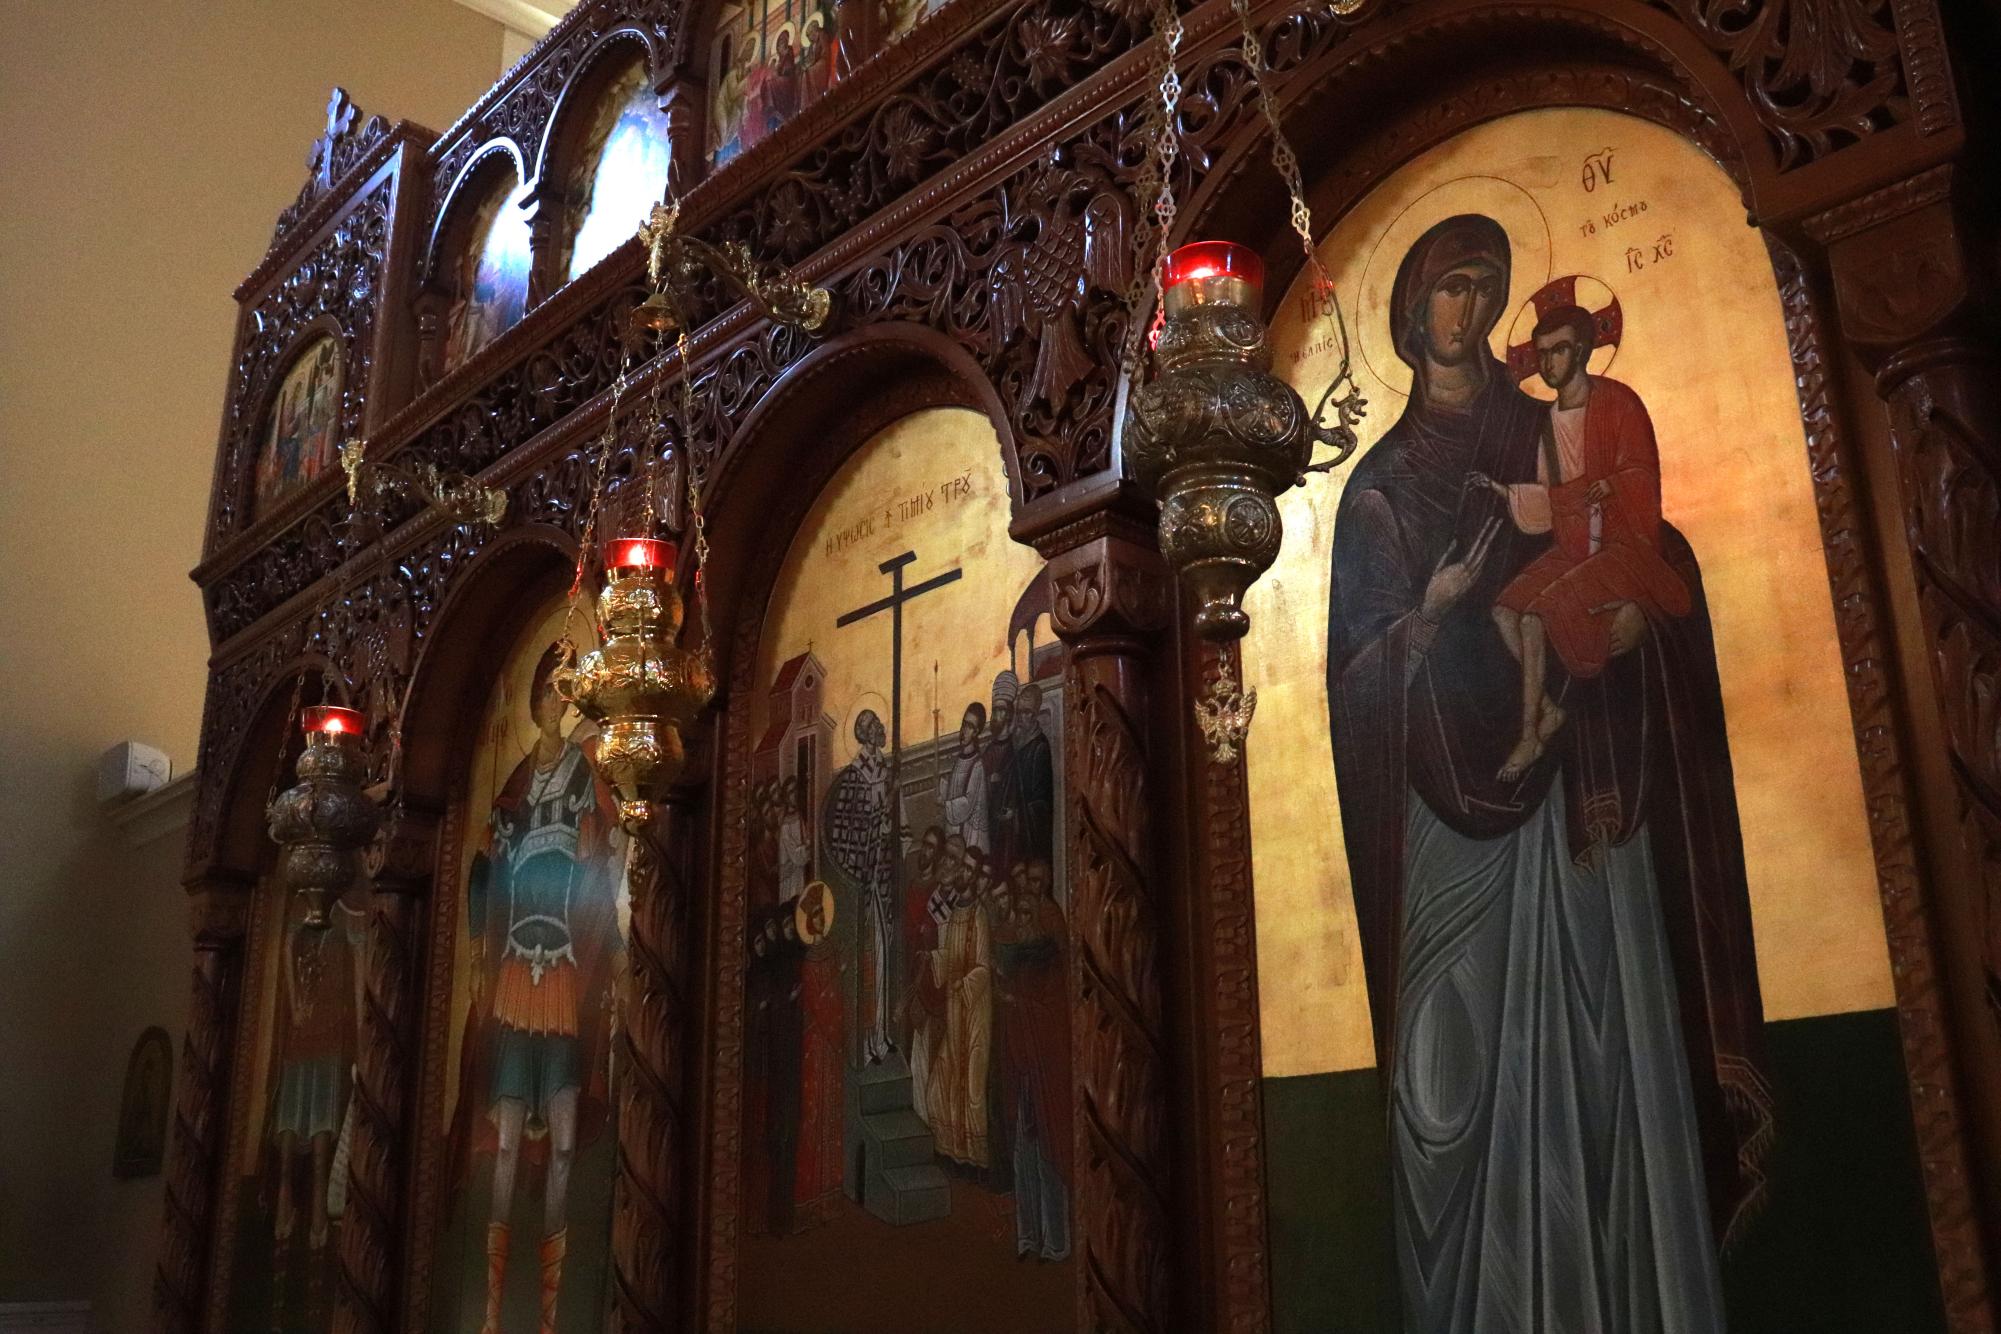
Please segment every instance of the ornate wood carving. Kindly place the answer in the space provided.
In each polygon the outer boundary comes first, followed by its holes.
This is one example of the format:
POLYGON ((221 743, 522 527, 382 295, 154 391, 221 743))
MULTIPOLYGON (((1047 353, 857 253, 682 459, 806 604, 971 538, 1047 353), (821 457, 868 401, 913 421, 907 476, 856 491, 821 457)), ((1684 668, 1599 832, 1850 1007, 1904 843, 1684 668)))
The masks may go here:
POLYGON ((154 1284, 154 1323, 160 1334, 191 1334, 200 1327, 208 1304, 207 1283, 227 1122, 228 1085, 248 915, 248 891, 245 885, 219 880, 191 892, 194 950, 190 1012, 183 1045, 166 1186, 165 1220, 154 1284))
POLYGON ((1066 734, 1075 977, 1073 1039, 1077 1106, 1076 1213, 1083 1322, 1095 1330, 1163 1331, 1173 1327, 1169 1067, 1165 1011, 1162 883, 1156 869, 1148 772, 1149 698, 1146 639, 1164 625, 1169 593, 1157 553, 1128 538, 1100 536, 1053 558, 1054 629, 1069 645, 1066 734))
MULTIPOLYGON (((1891 0, 1650 0, 1673 14, 1706 43, 1742 81, 1746 98, 1769 135, 1782 171, 1798 167, 1905 120, 1910 111, 1904 64, 1891 0)), ((1939 115, 1936 87, 1929 84, 1931 115, 1939 115)), ((1904 2, 1896 8, 1916 14, 1921 4, 1904 2)))
MULTIPOLYGON (((735 1334, 743 1116, 744 980, 749 852, 749 805, 753 741, 749 708, 728 708, 728 701, 747 700, 752 696, 760 618, 746 615, 738 619, 730 650, 729 691, 719 732, 723 740, 720 830, 713 882, 719 887, 714 914, 709 1046, 711 1050, 705 1100, 707 1158, 705 1181, 710 1206, 706 1230, 706 1300, 698 1323, 711 1334, 735 1334)), ((778 556, 769 557, 774 579, 778 556)))
POLYGON ((1979 1226, 1975 1213, 1928 892, 1915 851, 1892 655, 1886 636, 1875 556, 1864 530, 1864 512, 1850 479, 1859 470, 1836 424, 1818 307, 1804 267, 1791 250, 1776 241, 1770 246, 1784 309, 1823 538, 1882 900, 1919 1155, 1946 1313, 1953 1331, 1983 1331, 1993 1328, 1979 1226))
POLYGON ((383 284, 394 189, 394 175, 384 173, 333 223, 307 257, 243 311, 245 337, 241 340, 231 382, 209 529, 211 548, 249 522, 250 474, 260 444, 264 409, 288 353, 313 326, 325 325, 341 343, 345 366, 339 428, 345 434, 358 434, 374 364, 373 331, 378 315, 378 288, 383 284))
MULTIPOLYGON (((1241 749, 1228 762, 1219 763, 1193 733, 1192 716, 1183 714, 1191 766, 1196 778, 1194 840, 1189 884, 1194 898, 1192 917, 1198 963, 1197 994, 1207 997, 1208 1021, 1196 1038, 1207 1046, 1199 1092, 1210 1120, 1212 1215, 1218 1220, 1217 1254, 1210 1259, 1220 1327, 1249 1334, 1269 1328, 1270 1301, 1267 1259, 1260 1041, 1246 757, 1241 749)), ((1221 671, 1243 681, 1239 642, 1215 643, 1187 635, 1191 689, 1202 689, 1221 671)))
POLYGON ((614 1330, 640 1332, 678 1328, 682 1297, 684 1156, 688 1149, 685 1104, 688 1011, 689 821, 684 804, 675 804, 661 817, 668 827, 633 844, 632 907, 624 993, 617 1005, 623 1024, 618 1105, 619 1164, 613 1205, 614 1330))
MULTIPOLYGON (((961 0, 736 162, 688 191, 686 221, 712 239, 740 238, 838 288, 848 327, 907 320, 944 333, 972 354, 997 391, 1020 452, 1021 497, 1037 514, 1063 508, 1108 471, 1136 165, 1147 146, 1133 109, 1144 88, 1142 8, 1128 0, 961 0)), ((390 132, 336 102, 308 186, 279 228, 304 261, 255 299, 232 378, 204 586, 220 655, 209 686, 190 870, 211 874, 254 714, 303 662, 319 659, 386 729, 442 601, 491 536, 402 509, 366 547, 343 541, 344 502, 330 484, 307 489, 246 532, 246 484, 261 408, 287 348, 314 319, 337 325, 350 352, 348 422, 384 377, 369 374, 387 281, 390 132)), ((1457 0, 1382 0, 1350 18, 1259 9, 1268 62, 1303 106, 1350 78, 1388 78, 1431 35, 1501 33, 1522 22, 1584 34, 1637 67, 1543 68, 1470 84, 1343 158, 1325 178, 1328 196, 1351 199, 1402 158, 1464 125, 1521 106, 1571 102, 1629 108, 1690 134, 1745 182, 1755 174, 1723 115, 1626 21, 1645 4, 1678 18, 1734 70, 1788 180, 1838 181, 1848 146, 1909 145, 1959 124, 1934 0, 1640 0, 1590 13, 1567 0, 1508 7, 1457 0)), ((1136 636, 1165 622, 1166 589, 1145 548, 1099 523, 1042 540, 1073 580, 1058 628, 1073 645, 1070 737, 1078 887, 1096 906, 1078 912, 1079 1233, 1085 1319, 1107 1328, 1174 1328, 1171 1201, 1190 1186, 1170 1173, 1160 878, 1144 800, 1151 682, 1136 636)), ((2001 628, 1978 538, 1994 529, 1993 420, 1971 348, 1904 332, 1950 325, 1962 260, 1928 217, 1944 186, 1924 178, 1815 220, 1824 245, 1883 244, 1888 263, 1835 263, 1845 321, 1883 351, 1940 682, 1950 697, 1970 834, 1996 877, 2001 766, 1983 693, 2001 673, 2001 628)), ((734 1199, 741 1106, 740 968, 746 742, 732 735, 723 773, 712 1076, 700 1105, 681 1102, 688 893, 653 893, 635 926, 631 1003, 622 1051, 633 1069, 617 1206, 621 1326, 658 1328, 687 1296, 681 1256, 708 1255, 706 1321, 721 1330, 734 1320, 734 1208, 692 1245, 674 1208, 690 1191, 684 1119, 704 1119, 710 1196, 734 1199)), ((1895 744, 1895 715, 1853 503, 1843 484, 1803 280, 1781 260, 1878 853, 1936 1235, 1956 1329, 1985 1311, 1938 989, 1895 744)), ((483 473, 511 494, 508 522, 577 531, 590 473, 586 443, 601 425, 641 264, 628 245, 372 432, 371 453, 483 473)), ((1193 1278, 1231 1328, 1257 1328, 1266 1305, 1253 949, 1242 768, 1202 767, 1195 796, 1204 870, 1188 919, 1202 928, 1201 1134, 1217 1252, 1193 1278)), ((386 894, 370 918, 369 1020, 393 1035, 361 1077, 375 1100, 354 1185, 381 1221, 356 1224, 342 1302, 349 1329, 381 1327, 397 1230, 414 975, 410 897, 386 894)), ((439 142, 413 221, 428 235, 463 164, 503 137, 538 164, 558 102, 606 36, 623 26, 643 37, 664 80, 691 42, 679 0, 587 0, 439 142)), ((206 1013, 207 1095, 198 1090, 192 1027, 159 1287, 163 1323, 198 1310, 240 946, 198 952, 196 1014, 206 1013)), ((699 302, 697 418, 674 429, 715 478, 733 468, 737 427, 815 343, 750 321, 711 292, 699 302)), ((1212 1, 1189 12, 1182 198, 1223 196, 1255 166, 1256 113, 1226 7, 1212 1)), ((615 486, 631 474, 638 431, 628 416, 611 470, 615 486)), ((671 355, 637 370, 628 406, 675 368, 671 355)), ((756 626, 738 623, 736 672, 750 670, 756 626)), ((424 1286, 414 1275, 402 1297, 407 1323, 424 1286)))
POLYGON ((416 965, 422 906, 438 858, 440 822, 435 814, 400 807, 389 812, 367 858, 374 891, 369 895, 362 960, 364 972, 355 1093, 355 1127, 349 1155, 348 1207, 341 1228, 335 1329, 343 1334, 383 1334, 398 1327, 395 1286, 401 1269, 410 1084, 417 1037, 416 965))
POLYGON ((380 115, 364 118, 344 88, 335 87, 328 98, 324 133, 315 140, 307 156, 308 178, 294 202, 279 215, 272 243, 276 247, 312 210, 313 205, 327 196, 391 131, 388 122, 380 115))

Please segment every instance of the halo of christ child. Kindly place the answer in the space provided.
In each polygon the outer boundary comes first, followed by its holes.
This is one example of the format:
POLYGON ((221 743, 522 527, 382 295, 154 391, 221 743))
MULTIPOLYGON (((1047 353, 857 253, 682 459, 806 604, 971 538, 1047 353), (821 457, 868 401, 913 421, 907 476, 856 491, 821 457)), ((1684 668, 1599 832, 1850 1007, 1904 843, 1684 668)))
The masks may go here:
POLYGON ((1538 374, 1556 395, 1538 432, 1535 481, 1506 484, 1474 471, 1468 481, 1493 492, 1506 504, 1510 522, 1524 535, 1550 534, 1553 544, 1501 590, 1491 614, 1504 642, 1522 669, 1521 734, 1497 774, 1504 781, 1517 780, 1542 754, 1565 720, 1564 712, 1545 690, 1547 657, 1552 651, 1572 678, 1589 679, 1601 675, 1611 658, 1615 636, 1629 638, 1636 620, 1684 616, 1692 608, 1689 587, 1660 554, 1661 479, 1654 427, 1642 401, 1629 386, 1586 369, 1594 348, 1604 343, 1597 317, 1576 303, 1546 303, 1545 296, 1575 289, 1575 278, 1553 283, 1532 299, 1541 313, 1531 334, 1538 374))
POLYGON ((1760 1209, 1774 1125, 1744 862, 1710 615, 1694 550, 1663 516, 1653 427, 1637 393, 1586 368, 1593 346, 1617 328, 1576 305, 1572 278, 1538 292, 1534 366, 1557 396, 1546 406, 1522 390, 1489 343, 1508 292, 1514 251, 1508 229, 1481 212, 1442 217, 1408 245, 1386 305, 1391 345, 1414 377, 1407 406, 1346 479, 1332 533, 1327 661, 1331 744, 1378 1057, 1385 1075, 1401 1307, 1411 1330, 1596 1329, 1613 1310, 1632 1328, 1721 1331, 1720 1246, 1760 1209))

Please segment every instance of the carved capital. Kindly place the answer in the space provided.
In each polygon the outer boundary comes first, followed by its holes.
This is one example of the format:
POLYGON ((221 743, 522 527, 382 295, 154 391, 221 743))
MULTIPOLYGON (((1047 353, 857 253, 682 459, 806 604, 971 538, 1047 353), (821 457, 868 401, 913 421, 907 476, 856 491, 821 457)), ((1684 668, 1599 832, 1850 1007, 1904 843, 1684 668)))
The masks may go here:
POLYGON ((1967 316, 1972 290, 1969 238, 1954 205, 1954 169, 1946 164, 1809 219, 1807 231, 1827 247, 1842 328, 1873 370, 1894 351, 1913 342, 1956 332, 1967 316))
POLYGON ((427 893, 435 872, 442 821, 440 815, 434 811, 398 805, 386 811, 375 836, 364 853, 364 867, 378 893, 420 895, 427 893))
POLYGON ((247 931, 252 881, 248 878, 216 870, 188 887, 191 931, 196 950, 215 950, 233 947, 241 943, 247 931))
POLYGON ((1054 595, 1052 619, 1056 633, 1077 648, 1088 649, 1091 641, 1139 639, 1166 625, 1172 605, 1172 583, 1158 550, 1150 542, 1107 534, 1056 555, 1049 561, 1054 595))

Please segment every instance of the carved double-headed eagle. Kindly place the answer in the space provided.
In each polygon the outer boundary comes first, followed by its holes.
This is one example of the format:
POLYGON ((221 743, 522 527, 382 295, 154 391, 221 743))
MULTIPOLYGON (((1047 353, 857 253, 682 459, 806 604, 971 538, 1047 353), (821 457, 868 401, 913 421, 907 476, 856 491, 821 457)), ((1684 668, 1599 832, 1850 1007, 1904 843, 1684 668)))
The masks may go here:
POLYGON ((1091 372, 1097 360, 1086 347, 1079 321, 1092 287, 1123 296, 1131 282, 1133 263, 1131 205, 1125 196, 1095 183, 1074 179, 1068 187, 1057 190, 1047 210, 1029 215, 1014 230, 1017 236, 1004 249, 993 269, 996 326, 1007 345, 1026 337, 1035 347, 1035 363, 1018 390, 1016 408, 1025 412, 1037 399, 1057 410, 1075 385, 1091 372))

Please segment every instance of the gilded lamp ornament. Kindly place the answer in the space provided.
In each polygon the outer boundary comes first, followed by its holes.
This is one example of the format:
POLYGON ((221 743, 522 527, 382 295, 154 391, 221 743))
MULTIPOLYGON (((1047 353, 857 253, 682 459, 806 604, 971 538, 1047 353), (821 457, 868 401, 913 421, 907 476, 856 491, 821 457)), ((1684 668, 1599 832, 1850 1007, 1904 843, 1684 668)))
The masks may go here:
POLYGON ((651 538, 625 538, 608 543, 605 582, 596 602, 600 645, 570 667, 559 668, 553 679, 560 694, 600 727, 595 767, 618 797, 620 822, 634 834, 646 824, 680 773, 686 756, 681 732, 709 702, 714 692, 713 675, 705 656, 676 643, 684 614, 681 599, 673 583, 674 546, 651 538))
POLYGON ((1159 535, 1162 552, 1194 599, 1194 627, 1205 639, 1228 640, 1242 637, 1250 624, 1241 602, 1246 589, 1275 561, 1283 536, 1277 498, 1312 472, 1338 466, 1356 447, 1345 405, 1334 427, 1319 424, 1335 389, 1310 416, 1297 392, 1270 372, 1271 356, 1260 315, 1264 266, 1255 253, 1232 243, 1204 242, 1183 246, 1167 258, 1164 276, 1164 320, 1152 353, 1156 376, 1133 393, 1125 426, 1124 452, 1132 477, 1160 503, 1159 535), (1320 443, 1334 446, 1337 456, 1316 466, 1311 455, 1320 443))
POLYGON ((278 868, 281 883, 305 899, 304 924, 321 929, 329 924, 331 904, 361 876, 361 855, 379 826, 380 810, 364 789, 368 767, 362 744, 363 722, 360 712, 330 704, 305 708, 301 718, 307 744, 296 765, 297 783, 273 799, 266 811, 270 835, 281 847, 278 868))

